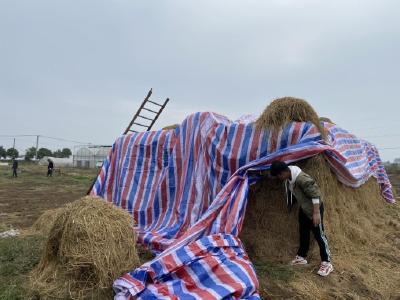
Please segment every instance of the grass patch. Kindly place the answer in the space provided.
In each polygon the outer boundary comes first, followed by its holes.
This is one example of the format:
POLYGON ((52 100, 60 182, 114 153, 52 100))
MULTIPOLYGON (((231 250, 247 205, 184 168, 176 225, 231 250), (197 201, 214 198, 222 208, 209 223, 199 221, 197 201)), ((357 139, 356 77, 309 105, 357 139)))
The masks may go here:
POLYGON ((10 230, 10 226, 5 225, 7 224, 1 223, 0 224, 0 232, 2 232, 10 230))
POLYGON ((259 260, 255 262, 253 262, 256 270, 256 272, 259 278, 268 278, 268 280, 273 281, 287 281, 292 279, 294 275, 294 271, 293 268, 288 265, 285 265, 273 263, 269 261, 263 260, 259 260))
POLYGON ((154 255, 148 250, 143 246, 138 244, 137 243, 136 249, 138 253, 138 254, 141 264, 143 264, 153 259, 154 259, 155 255, 154 255))
POLYGON ((0 239, 0 300, 11 299, 26 299, 24 283, 27 275, 39 262, 45 241, 45 237, 39 235, 31 236, 23 236, 10 238, 0 239))
POLYGON ((23 289, 20 288, 24 285, 23 284, 22 279, 19 281, 12 280, 7 283, 0 282, 0 300, 13 300, 26 299, 25 293, 23 289))
POLYGON ((84 183, 86 184, 91 183, 94 179, 94 177, 93 176, 77 175, 73 175, 75 176, 71 176, 71 178, 80 183, 84 183))
POLYGON ((259 290, 261 299, 295 299, 295 294, 289 289, 287 285, 290 281, 294 280, 295 274, 295 270, 290 266, 272 262, 264 259, 252 259, 254 267, 255 267, 260 286, 259 290))
POLYGON ((52 177, 47 177, 45 172, 33 172, 30 170, 23 172, 19 172, 18 178, 12 178, 11 173, 0 173, 0 184, 5 184, 9 185, 12 184, 16 188, 23 188, 27 186, 31 186, 36 188, 40 187, 47 188, 51 188, 55 186, 64 186, 66 185, 75 187, 76 186, 84 186, 88 188, 92 182, 95 178, 95 175, 85 175, 75 174, 71 175, 67 173, 60 174, 54 173, 52 177))

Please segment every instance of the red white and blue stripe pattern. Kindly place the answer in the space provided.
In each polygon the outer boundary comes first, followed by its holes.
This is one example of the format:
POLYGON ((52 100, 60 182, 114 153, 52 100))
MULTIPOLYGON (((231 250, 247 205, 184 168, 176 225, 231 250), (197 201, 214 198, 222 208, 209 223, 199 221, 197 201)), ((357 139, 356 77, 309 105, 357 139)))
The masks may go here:
POLYGON ((258 283, 253 267, 237 237, 240 231, 245 213, 249 184, 258 178, 250 178, 247 171, 267 169, 273 160, 280 159, 291 163, 323 152, 341 182, 352 187, 359 187, 372 175, 380 184, 383 197, 389 202, 394 202, 390 183, 374 146, 353 136, 335 125, 323 123, 328 132, 328 142, 323 142, 316 127, 309 123, 292 123, 277 135, 255 130, 254 123, 243 120, 234 123, 220 115, 206 112, 191 115, 176 130, 138 133, 120 137, 115 143, 92 190, 92 194, 100 196, 132 214, 139 243, 144 244, 159 255, 150 262, 118 279, 114 285, 118 299, 128 299, 135 296, 141 299, 245 299, 258 298, 258 283))

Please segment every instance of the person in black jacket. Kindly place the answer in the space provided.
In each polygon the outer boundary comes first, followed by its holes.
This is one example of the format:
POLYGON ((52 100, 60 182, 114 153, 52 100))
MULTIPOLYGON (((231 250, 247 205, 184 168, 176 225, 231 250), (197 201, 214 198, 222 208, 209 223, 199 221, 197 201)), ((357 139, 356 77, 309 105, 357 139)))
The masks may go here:
POLYGON ((48 168, 47 177, 52 177, 53 169, 54 169, 54 165, 52 161, 53 160, 48 159, 48 168))
POLYGON ((12 161, 13 176, 12 174, 13 177, 18 177, 17 174, 18 165, 18 161, 13 158, 12 161))

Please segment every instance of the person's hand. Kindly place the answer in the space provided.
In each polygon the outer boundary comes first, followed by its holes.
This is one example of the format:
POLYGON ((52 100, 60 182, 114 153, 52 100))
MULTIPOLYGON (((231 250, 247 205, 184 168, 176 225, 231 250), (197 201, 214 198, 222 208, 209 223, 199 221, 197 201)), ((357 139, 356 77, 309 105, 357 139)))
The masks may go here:
POLYGON ((312 218, 313 224, 316 228, 321 222, 321 219, 319 211, 315 212, 314 211, 312 218))

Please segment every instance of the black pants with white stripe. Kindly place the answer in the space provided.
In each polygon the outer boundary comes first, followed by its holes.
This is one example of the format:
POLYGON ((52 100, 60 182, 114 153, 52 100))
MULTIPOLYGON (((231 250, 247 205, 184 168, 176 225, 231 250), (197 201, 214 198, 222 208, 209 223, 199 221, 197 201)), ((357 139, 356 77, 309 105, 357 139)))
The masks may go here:
POLYGON ((322 203, 320 206, 321 224, 320 222, 319 226, 314 226, 312 220, 305 215, 301 208, 299 208, 299 224, 300 242, 300 246, 297 255, 306 258, 309 249, 310 239, 310 231, 312 231, 315 238, 318 244, 320 251, 321 261, 325 261, 330 262, 330 252, 328 242, 324 232, 323 220, 324 208, 322 203))

